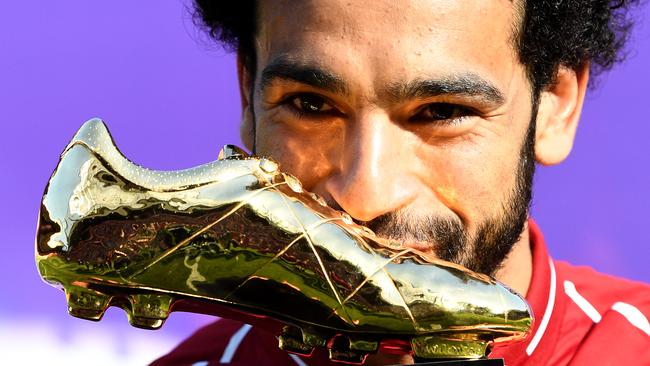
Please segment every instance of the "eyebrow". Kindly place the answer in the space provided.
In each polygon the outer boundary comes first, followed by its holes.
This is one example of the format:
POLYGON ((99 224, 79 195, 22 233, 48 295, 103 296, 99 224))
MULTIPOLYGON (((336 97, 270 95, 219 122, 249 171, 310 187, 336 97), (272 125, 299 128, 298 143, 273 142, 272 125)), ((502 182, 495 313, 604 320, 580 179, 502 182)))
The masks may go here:
POLYGON ((388 86, 385 91, 392 102, 400 102, 415 99, 424 99, 444 95, 454 95, 474 97, 489 103, 499 105, 505 103, 505 96, 497 87, 487 80, 474 73, 468 73, 437 79, 418 79, 405 83, 393 83, 388 86))
MULTIPOLYGON (((384 92, 393 103, 416 99, 424 99, 444 95, 452 95, 473 97, 491 104, 500 105, 505 102, 505 94, 489 81, 474 73, 465 73, 441 78, 423 79, 419 78, 405 83, 391 83, 385 88, 384 92)), ((261 83, 262 88, 268 87, 278 80, 294 81, 336 94, 349 95, 349 89, 344 79, 338 75, 322 68, 315 64, 300 62, 286 56, 280 56, 272 61, 262 70, 261 83)))
POLYGON ((261 84, 262 88, 268 87, 278 80, 292 81, 308 85, 337 94, 349 94, 349 89, 343 78, 329 71, 323 69, 317 66, 295 61, 285 57, 281 57, 274 60, 266 66, 262 72, 261 79, 261 84))

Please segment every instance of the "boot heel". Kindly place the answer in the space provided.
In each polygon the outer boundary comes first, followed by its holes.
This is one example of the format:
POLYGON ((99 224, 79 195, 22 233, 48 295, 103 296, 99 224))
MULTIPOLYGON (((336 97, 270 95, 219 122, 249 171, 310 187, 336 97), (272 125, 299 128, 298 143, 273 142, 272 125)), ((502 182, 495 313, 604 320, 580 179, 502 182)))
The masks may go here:
POLYGON ((130 324, 135 327, 147 329, 157 329, 161 327, 169 315, 173 301, 172 297, 168 295, 156 294, 136 294, 128 296, 128 305, 125 309, 130 324))
POLYGON ((101 292, 77 285, 64 286, 68 307, 68 313, 75 317, 95 321, 99 321, 102 317, 105 311, 110 304, 112 297, 101 292))

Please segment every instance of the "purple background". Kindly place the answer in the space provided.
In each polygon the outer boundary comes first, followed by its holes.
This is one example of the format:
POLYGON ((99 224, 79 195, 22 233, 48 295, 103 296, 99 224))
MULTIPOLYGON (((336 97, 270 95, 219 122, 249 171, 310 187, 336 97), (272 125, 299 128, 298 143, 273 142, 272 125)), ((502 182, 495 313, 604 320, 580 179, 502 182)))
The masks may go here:
MULTIPOLYGON (((106 120, 117 143, 126 156, 144 166, 161 169, 185 168, 213 160, 222 144, 238 142, 239 103, 234 59, 195 29, 182 0, 166 0, 94 2, 79 0, 61 2, 43 1, 2 1, 0 5, 0 173, 2 248, 0 259, 0 343, 14 345, 14 352, 0 354, 0 360, 20 353, 20 345, 36 342, 46 334, 58 339, 57 347, 87 343, 103 345, 130 363, 144 362, 162 353, 210 318, 189 314, 173 314, 161 331, 151 332, 130 328, 121 310, 111 309, 101 326, 66 316, 64 294, 40 281, 33 261, 33 241, 40 196, 61 151, 83 121, 96 116, 106 120)), ((650 282, 648 238, 650 199, 647 190, 650 185, 649 123, 646 116, 650 102, 646 89, 650 82, 650 27, 639 23, 633 35, 629 60, 601 79, 598 89, 589 93, 573 153, 563 165, 537 170, 533 215, 543 229, 552 254, 559 259, 589 265, 601 271, 642 281, 650 282)), ((51 364, 68 362, 76 346, 57 356, 47 356, 51 364)), ((650 7, 639 11, 637 17, 650 16, 650 7)))

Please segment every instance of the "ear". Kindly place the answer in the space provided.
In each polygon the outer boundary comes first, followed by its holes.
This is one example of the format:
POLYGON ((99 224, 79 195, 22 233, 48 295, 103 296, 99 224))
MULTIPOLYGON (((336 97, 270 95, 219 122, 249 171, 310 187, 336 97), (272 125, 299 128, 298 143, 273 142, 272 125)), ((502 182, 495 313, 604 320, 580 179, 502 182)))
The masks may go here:
POLYGON ((238 53, 237 58, 237 69, 241 104, 242 108, 242 115, 240 125, 240 137, 243 144, 249 151, 254 152, 255 138, 255 123, 253 110, 254 106, 252 98, 252 91, 254 87, 253 82, 254 79, 245 65, 244 60, 242 55, 238 53))
POLYGON ((572 148, 581 113, 589 77, 589 62, 585 63, 575 70, 561 66, 557 73, 556 82, 550 86, 541 93, 538 111, 536 129, 535 156, 537 162, 543 165, 555 165, 566 159, 572 148))

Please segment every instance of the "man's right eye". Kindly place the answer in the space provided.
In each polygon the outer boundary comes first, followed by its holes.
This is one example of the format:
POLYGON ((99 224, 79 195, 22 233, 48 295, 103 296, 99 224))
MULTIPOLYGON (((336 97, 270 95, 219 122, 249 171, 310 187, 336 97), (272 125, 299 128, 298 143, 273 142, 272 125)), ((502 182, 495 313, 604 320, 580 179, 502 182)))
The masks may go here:
POLYGON ((293 108, 297 111, 302 114, 317 114, 333 112, 334 108, 323 98, 316 95, 308 94, 303 94, 295 96, 289 100, 293 108))

